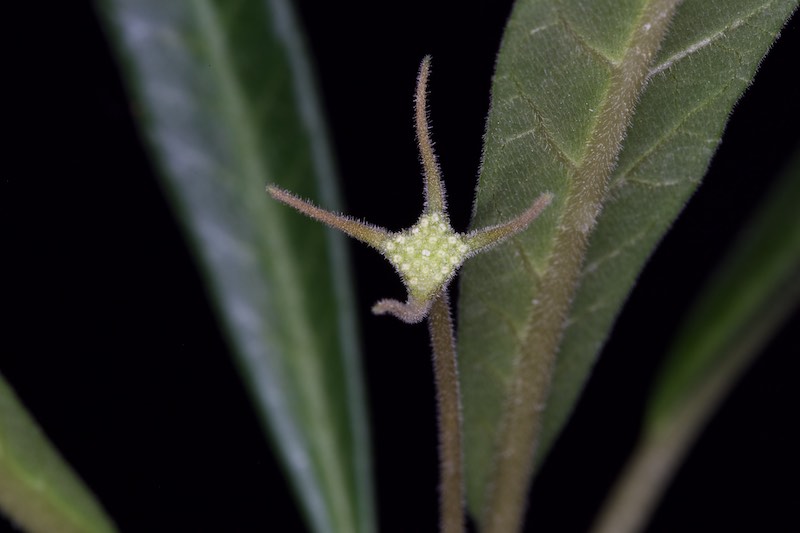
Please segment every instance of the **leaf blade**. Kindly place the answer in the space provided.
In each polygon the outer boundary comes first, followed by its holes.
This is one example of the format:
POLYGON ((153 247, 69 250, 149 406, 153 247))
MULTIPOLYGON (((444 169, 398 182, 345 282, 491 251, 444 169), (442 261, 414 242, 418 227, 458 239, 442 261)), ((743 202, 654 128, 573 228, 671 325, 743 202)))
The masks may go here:
POLYGON ((110 533, 117 530, 93 495, 52 444, 33 418, 27 411, 4 377, 0 374, 0 506, 6 514, 27 531, 39 533, 55 532, 76 533, 110 533))
MULTIPOLYGON (((701 76, 708 73, 708 58, 681 56, 685 71, 659 83, 652 76, 639 104, 612 180, 612 188, 636 181, 644 191, 608 203, 587 255, 587 269, 593 269, 593 282, 588 284, 585 277, 576 297, 575 308, 591 309, 597 301, 596 297, 589 300, 589 295, 603 294, 598 285, 607 285, 603 278, 612 270, 622 278, 627 273, 627 280, 617 294, 606 288, 612 308, 619 309, 648 257, 699 183, 719 142, 731 109, 752 80, 758 65, 780 29, 799 3, 793 2, 740 2, 726 6, 725 12, 713 11, 719 17, 712 17, 702 2, 684 1, 672 22, 672 29, 654 62, 656 66, 651 73, 680 50, 691 49, 692 54, 706 53, 710 55, 725 64, 724 75, 712 80, 716 85, 702 82, 701 76), (688 110, 688 119, 677 125, 657 124, 661 130, 675 136, 673 145, 667 146, 663 140, 650 140, 648 131, 637 125, 653 119, 667 94, 672 93, 668 102, 688 110), (647 231, 633 232, 633 242, 625 242, 631 250, 631 260, 626 273, 608 262, 608 241, 626 229, 644 227, 647 231), (714 24, 710 43, 695 49, 697 36, 682 28, 696 27, 698 20, 714 24), (661 194, 654 203, 647 188, 676 188, 669 196, 661 194), (659 226, 646 227, 654 209, 666 220, 659 226), (681 153, 685 165, 667 168, 664 162, 681 153), (691 90, 676 90, 677 83, 691 83, 691 90), (731 48, 737 43, 750 45, 739 49, 731 48), (698 147, 698 138, 706 141, 698 147), (607 263, 598 267, 594 261, 607 263), (724 45, 719 39, 730 39, 724 45), (687 98, 694 91, 696 98, 687 98), (646 147, 643 138, 651 143, 646 147), (780 8, 769 11, 769 6, 780 8)), ((543 448, 548 448, 564 423, 580 391, 566 387, 566 381, 579 384, 564 372, 555 376, 554 385, 563 389, 565 400, 545 423, 543 448)), ((569 354, 581 351, 577 345, 583 333, 566 334, 562 349, 569 354)), ((614 324, 612 315, 607 324, 595 329, 594 338, 614 324)), ((593 359, 584 363, 584 375, 588 376, 593 359)), ((664 76, 663 70, 656 75, 664 76)))
MULTIPOLYGON (((567 418, 620 307, 647 257, 700 179, 717 144, 728 113, 795 2, 742 2, 703 18, 704 3, 687 0, 678 8, 669 33, 647 71, 647 84, 639 87, 633 101, 620 102, 621 107, 638 102, 606 191, 594 196, 600 216, 584 219, 585 228, 597 224, 579 258, 567 266, 577 283, 559 296, 557 313, 565 313, 543 325, 541 306, 552 306, 554 274, 555 243, 566 222, 579 228, 582 221, 567 217, 573 182, 590 151, 617 64, 642 32, 650 31, 667 11, 653 2, 520 2, 514 7, 498 61, 473 225, 479 227, 534 197, 538 187, 555 192, 554 204, 535 227, 513 243, 464 266, 459 305, 459 348, 464 404, 468 501, 474 515, 491 514, 485 487, 502 485, 497 474, 510 440, 495 435, 517 425, 502 410, 521 402, 528 435, 512 444, 518 454, 530 453, 537 439, 537 462, 547 451, 567 418), (628 28, 627 38, 602 33, 603 28, 628 28), (674 176, 668 161, 681 158, 688 163, 674 176), (550 338, 544 343, 537 329, 546 329, 550 338), (524 364, 529 367, 526 378, 519 379, 524 364), (674 112, 664 112, 665 101, 674 112)), ((505 470, 526 470, 521 461, 505 470)), ((516 496, 525 491, 517 480, 516 496)))
POLYGON ((366 420, 352 300, 342 239, 304 220, 267 197, 264 186, 273 182, 335 209, 337 203, 333 167, 302 41, 286 1, 229 3, 209 0, 173 5, 152 1, 134 3, 111 0, 101 4, 113 33, 118 37, 120 57, 127 62, 129 82, 141 107, 143 131, 162 170, 164 182, 206 275, 217 310, 238 357, 237 361, 308 520, 315 531, 372 531, 374 526, 366 420))

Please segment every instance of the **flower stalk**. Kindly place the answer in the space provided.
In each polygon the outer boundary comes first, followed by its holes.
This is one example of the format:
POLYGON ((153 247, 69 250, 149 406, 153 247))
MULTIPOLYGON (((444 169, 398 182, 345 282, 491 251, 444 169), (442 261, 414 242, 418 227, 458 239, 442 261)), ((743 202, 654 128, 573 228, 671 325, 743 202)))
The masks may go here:
POLYGON ((432 346, 439 426, 440 473, 440 530, 444 533, 460 533, 464 531, 464 498, 461 406, 454 332, 447 287, 465 260, 524 230, 552 201, 552 193, 542 193, 525 212, 508 222, 464 234, 456 232, 450 225, 446 204, 446 194, 430 135, 427 112, 427 85, 430 74, 431 58, 426 55, 421 64, 415 96, 415 125, 424 177, 425 206, 423 212, 415 225, 406 230, 395 232, 325 210, 272 185, 266 191, 275 199, 376 249, 394 266, 406 286, 408 300, 382 299, 371 308, 374 314, 390 314, 407 323, 419 323, 427 317, 432 346))

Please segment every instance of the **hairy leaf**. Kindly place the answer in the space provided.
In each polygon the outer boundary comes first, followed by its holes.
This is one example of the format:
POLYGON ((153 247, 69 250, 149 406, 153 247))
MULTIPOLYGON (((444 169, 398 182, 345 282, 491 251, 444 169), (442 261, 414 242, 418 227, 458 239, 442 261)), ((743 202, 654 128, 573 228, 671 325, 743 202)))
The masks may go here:
POLYGON ((31 533, 108 533, 116 531, 116 527, 106 515, 91 493, 51 443, 0 374, 0 508, 17 524, 31 533))
POLYGON ((312 529, 318 532, 374 530, 365 409, 349 283, 341 239, 268 198, 264 187, 272 182, 333 209, 337 204, 332 164, 300 32, 286 0, 239 2, 204 0, 181 2, 108 0, 101 4, 127 70, 141 127, 160 166, 166 186, 203 267, 210 290, 240 363, 241 371, 267 426, 312 529))
POLYGON ((797 7, 797 0, 735 0, 723 4, 696 0, 629 0, 572 1, 520 0, 511 15, 498 60, 473 226, 492 224, 519 210, 544 190, 556 197, 537 225, 502 247, 469 263, 463 271, 459 309, 459 344, 464 410, 468 503, 486 531, 510 531, 519 526, 530 477, 568 417, 614 321, 641 268, 702 177, 717 146, 730 109, 751 80, 759 62, 787 17, 797 7))

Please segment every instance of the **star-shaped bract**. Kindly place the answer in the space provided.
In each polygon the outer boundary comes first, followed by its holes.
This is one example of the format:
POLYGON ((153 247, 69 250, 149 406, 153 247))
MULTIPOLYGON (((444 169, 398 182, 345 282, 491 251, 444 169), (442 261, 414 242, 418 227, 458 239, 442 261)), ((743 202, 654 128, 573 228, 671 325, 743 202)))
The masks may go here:
POLYGON ((267 190, 272 197, 295 208, 299 211, 373 247, 383 254, 398 271, 408 291, 408 299, 406 303, 391 299, 380 300, 372 309, 375 314, 392 314, 408 323, 417 323, 426 317, 433 301, 446 287, 466 259, 525 229, 552 200, 552 193, 542 193, 526 211, 508 222, 463 234, 454 231, 450 224, 446 209, 445 194, 437 160, 430 138, 426 106, 427 86, 430 70, 430 55, 422 60, 417 84, 415 106, 415 125, 424 173, 425 205, 422 215, 414 226, 405 231, 394 232, 321 209, 277 187, 268 186, 267 190))

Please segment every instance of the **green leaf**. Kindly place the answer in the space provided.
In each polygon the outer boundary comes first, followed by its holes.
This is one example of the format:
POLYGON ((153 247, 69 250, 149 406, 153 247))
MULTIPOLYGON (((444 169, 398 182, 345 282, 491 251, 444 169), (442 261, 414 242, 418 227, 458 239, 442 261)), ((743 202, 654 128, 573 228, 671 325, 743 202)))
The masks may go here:
POLYGON ((4 378, 0 374, 0 508, 19 526, 32 533, 96 533, 115 532, 116 528, 88 489, 52 444, 22 404, 4 378))
POLYGON ((668 425, 681 411, 711 408, 699 405, 719 396, 708 391, 711 386, 727 389, 738 374, 749 362, 796 305, 800 296, 800 151, 795 152, 792 163, 761 205, 753 220, 745 229, 734 248, 690 312, 671 349, 660 372, 646 414, 647 432, 657 432, 662 425, 668 425))
POLYGON ((519 212, 542 191, 554 192, 554 202, 531 229, 504 246, 464 266, 459 307, 459 346, 465 425, 465 453, 469 507, 487 531, 513 531, 521 520, 531 476, 566 421, 616 317, 643 264, 700 181, 717 146, 731 108, 752 79, 758 64, 786 19, 797 6, 797 0, 741 0, 726 2, 724 8, 704 0, 628 0, 574 1, 519 0, 511 16, 498 59, 481 176, 479 180, 473 228, 495 223, 519 212))
POLYGON ((800 195, 800 149, 790 165, 768 195, 690 311, 666 357, 645 412, 644 432, 598 521, 595 532, 624 533, 641 529, 677 466, 707 420, 753 359, 800 301, 800 195))
POLYGON ((134 110, 164 178, 164 182, 205 273, 213 300, 234 348, 242 372, 312 529, 318 532, 373 531, 374 523, 365 405, 350 284, 342 239, 275 202, 264 192, 268 182, 285 187, 328 208, 337 208, 334 172, 302 38, 286 0, 235 2, 208 0, 182 2, 109 0, 99 3, 117 45, 134 98, 134 110))

